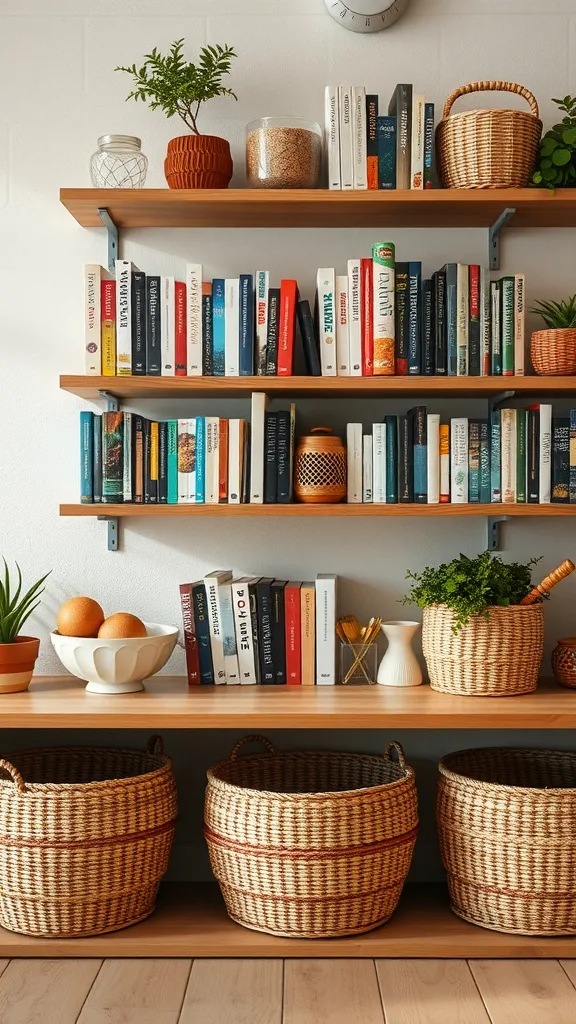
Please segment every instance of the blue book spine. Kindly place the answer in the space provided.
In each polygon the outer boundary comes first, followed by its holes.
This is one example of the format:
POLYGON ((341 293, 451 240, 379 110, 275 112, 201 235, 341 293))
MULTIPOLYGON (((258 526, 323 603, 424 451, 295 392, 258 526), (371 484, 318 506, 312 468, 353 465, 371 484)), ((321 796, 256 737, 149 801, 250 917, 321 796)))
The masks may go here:
POLYGON ((421 315, 422 309, 421 280, 422 262, 409 262, 408 267, 408 369, 409 375, 421 375, 421 315))
POLYGON ((446 264, 444 269, 446 278, 445 291, 445 326, 447 342, 447 359, 448 375, 457 376, 457 264, 446 264))
POLYGON ((490 467, 491 463, 490 456, 490 441, 487 419, 480 421, 480 490, 479 499, 481 503, 490 503, 491 499, 491 484, 490 467))
POLYGON ((424 189, 430 189, 434 187, 435 170, 434 129, 434 103, 425 103, 424 126, 424 174, 423 179, 424 189))
POLYGON ((385 415, 386 435, 386 503, 398 503, 398 434, 397 417, 394 415, 385 415))
POLYGON ((377 121, 378 172, 378 188, 388 190, 396 188, 396 117, 386 116, 378 116, 377 121))
POLYGON ((170 504, 178 504, 178 425, 177 420, 167 420, 167 451, 168 455, 167 464, 167 502, 170 504))
POLYGON ((500 410, 493 410, 491 420, 490 472, 491 484, 491 502, 501 502, 501 415, 500 410))
POLYGON ((196 466, 196 480, 195 503, 205 503, 206 462, 206 445, 205 440, 206 432, 205 417, 196 417, 196 446, 195 450, 196 466))
POLYGON ((249 274, 241 274, 239 279, 240 323, 240 341, 239 368, 240 376, 254 376, 254 291, 253 276, 249 274))
POLYGON ((212 297, 212 334, 213 356, 213 376, 225 376, 225 284, 224 279, 214 279, 212 297))
POLYGON ((81 503, 90 504, 94 502, 93 471, 94 429, 94 413, 83 410, 80 414, 80 456, 81 478, 81 503))

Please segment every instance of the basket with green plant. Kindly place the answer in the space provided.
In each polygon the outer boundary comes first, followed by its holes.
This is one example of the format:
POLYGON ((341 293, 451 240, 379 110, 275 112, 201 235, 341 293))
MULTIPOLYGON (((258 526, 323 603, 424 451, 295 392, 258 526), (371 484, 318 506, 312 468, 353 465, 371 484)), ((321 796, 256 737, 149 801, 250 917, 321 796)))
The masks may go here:
POLYGON ((531 183, 538 187, 546 187, 553 192, 557 188, 576 187, 576 98, 568 95, 561 99, 553 98, 552 102, 556 104, 563 115, 560 122, 556 124, 542 136, 536 165, 532 174, 531 183))
POLYGON ((531 359, 535 372, 540 375, 576 375, 576 294, 565 300, 557 301, 545 300, 539 301, 530 311, 541 316, 546 325, 546 329, 533 332, 531 336, 531 359))
POLYGON ((0 577, 0 694, 25 690, 29 685, 38 654, 40 641, 33 637, 21 635, 21 629, 40 603, 40 599, 48 573, 32 584, 28 590, 23 591, 23 581, 20 566, 16 563, 17 574, 11 573, 4 558, 4 573, 0 577))

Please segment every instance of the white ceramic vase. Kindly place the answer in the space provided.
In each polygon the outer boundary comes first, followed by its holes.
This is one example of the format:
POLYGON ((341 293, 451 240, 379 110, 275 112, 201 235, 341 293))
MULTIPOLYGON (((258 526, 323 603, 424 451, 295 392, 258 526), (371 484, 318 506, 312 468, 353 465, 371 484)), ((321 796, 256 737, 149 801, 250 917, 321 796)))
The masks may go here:
POLYGON ((420 623, 415 621, 396 620, 381 623, 381 628, 388 641, 388 647, 379 667, 377 677, 377 683, 383 685, 402 687, 416 686, 422 683, 422 672, 417 658, 412 648, 412 640, 416 632, 420 627, 420 623))

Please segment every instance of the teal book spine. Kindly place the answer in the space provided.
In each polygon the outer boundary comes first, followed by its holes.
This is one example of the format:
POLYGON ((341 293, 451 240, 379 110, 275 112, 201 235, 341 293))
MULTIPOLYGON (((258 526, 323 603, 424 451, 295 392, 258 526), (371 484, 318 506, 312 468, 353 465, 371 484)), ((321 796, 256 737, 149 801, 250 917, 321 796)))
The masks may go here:
POLYGON ((213 376, 225 376, 225 284, 224 279, 214 279, 212 286, 212 337, 213 359, 213 376))
POLYGON ((501 415, 500 410, 493 410, 491 418, 490 474, 491 478, 491 502, 501 502, 501 415))
POLYGON ((378 116, 377 121, 378 171, 378 188, 385 190, 396 189, 396 117, 384 116, 378 116))
POLYGON ((205 417, 196 417, 196 439, 195 443, 196 447, 195 451, 196 455, 196 480, 195 503, 205 503, 206 461, 206 430, 205 417))
POLYGON ((516 503, 527 503, 527 410, 517 409, 517 431, 516 456, 517 460, 516 473, 516 503))
POLYGON ((81 503, 90 504, 94 502, 93 471, 94 428, 94 413, 86 411, 80 411, 80 455, 81 477, 81 503))
POLYGON ((470 503, 478 503, 480 500, 480 422, 476 420, 469 420, 469 436, 468 441, 469 451, 468 474, 468 499, 470 503))
POLYGON ((458 351, 457 330, 457 267, 455 263, 445 264, 443 269, 445 276, 445 325, 447 352, 447 367, 449 376, 457 376, 458 351))
POLYGON ((386 435, 386 503, 398 503, 398 431, 397 416, 393 415, 385 415, 386 435))
POLYGON ((488 423, 487 419, 480 421, 480 495, 479 497, 480 503, 490 503, 491 499, 490 452, 490 441, 488 423))
POLYGON ((504 277, 500 279, 501 291, 501 327, 502 349, 502 376, 514 376, 515 350, 514 309, 514 277, 504 277))
POLYGON ((169 504, 178 504, 178 424, 177 420, 167 420, 167 427, 168 434, 167 439, 168 459, 167 474, 167 500, 169 504))

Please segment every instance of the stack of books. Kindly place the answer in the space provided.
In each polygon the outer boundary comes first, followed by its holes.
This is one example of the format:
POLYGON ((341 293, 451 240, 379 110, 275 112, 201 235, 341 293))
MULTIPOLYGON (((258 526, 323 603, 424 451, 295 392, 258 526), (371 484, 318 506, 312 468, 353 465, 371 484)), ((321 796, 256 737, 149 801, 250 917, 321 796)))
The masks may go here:
POLYGON ((314 582, 295 582, 263 577, 233 577, 232 571, 213 571, 196 583, 180 585, 188 681, 190 685, 204 684, 334 685, 336 681, 336 575, 319 574, 314 582))

